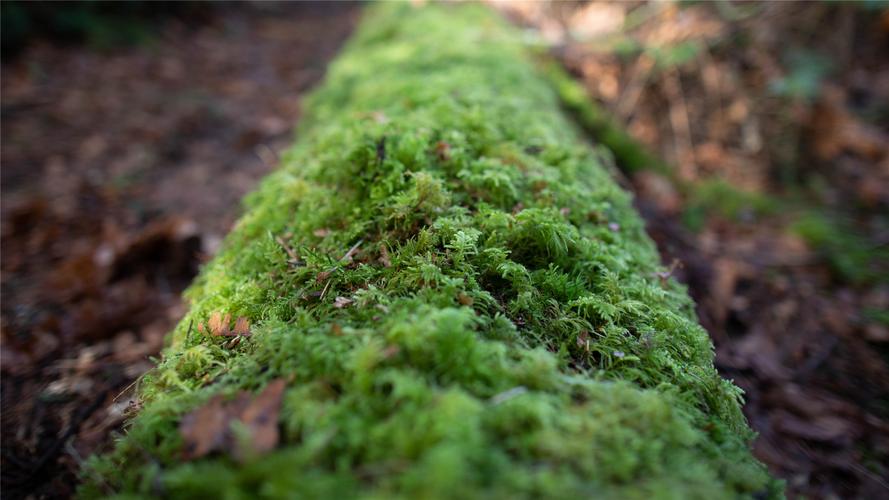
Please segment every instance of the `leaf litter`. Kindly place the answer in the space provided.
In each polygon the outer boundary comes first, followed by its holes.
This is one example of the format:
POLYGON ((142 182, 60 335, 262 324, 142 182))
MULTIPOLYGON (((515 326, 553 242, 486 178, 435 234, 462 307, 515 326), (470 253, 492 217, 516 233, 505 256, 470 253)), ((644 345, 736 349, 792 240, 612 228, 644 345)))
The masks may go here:
POLYGON ((180 422, 179 431, 184 443, 182 454, 184 460, 194 460, 216 452, 227 454, 237 460, 242 462, 269 452, 276 447, 279 441, 278 419, 286 382, 279 378, 269 383, 262 392, 255 396, 246 391, 242 391, 229 401, 221 393, 214 396, 202 406, 185 415, 180 422))

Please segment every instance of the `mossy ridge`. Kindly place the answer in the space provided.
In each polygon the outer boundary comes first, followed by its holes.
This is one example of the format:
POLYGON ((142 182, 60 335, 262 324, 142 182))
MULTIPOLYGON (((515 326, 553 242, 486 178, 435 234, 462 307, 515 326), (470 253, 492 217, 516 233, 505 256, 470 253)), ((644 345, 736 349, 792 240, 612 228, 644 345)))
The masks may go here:
POLYGON ((175 331, 158 367, 141 381, 143 409, 113 453, 90 461, 81 495, 138 494, 291 497, 511 497, 521 496, 676 497, 744 496, 780 488, 748 453, 751 434, 740 412, 740 391, 715 373, 710 341, 695 319, 691 300, 675 281, 660 282, 657 255, 630 203, 558 110, 555 94, 536 74, 510 29, 480 6, 375 5, 308 105, 300 141, 247 201, 248 211, 188 293, 193 308, 175 331), (177 424, 182 415, 216 394, 259 389, 281 375, 291 380, 282 412, 282 445, 274 452, 243 465, 223 456, 182 464, 177 424), (255 335, 231 350, 190 328, 218 310, 251 319, 255 335), (333 305, 337 295, 355 300, 344 308, 333 305), (357 244, 355 258, 342 259, 357 244))

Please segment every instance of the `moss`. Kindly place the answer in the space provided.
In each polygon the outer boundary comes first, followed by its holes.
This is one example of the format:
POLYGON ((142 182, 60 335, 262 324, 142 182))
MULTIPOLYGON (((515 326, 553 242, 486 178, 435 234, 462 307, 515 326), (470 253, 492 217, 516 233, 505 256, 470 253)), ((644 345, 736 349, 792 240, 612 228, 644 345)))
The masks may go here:
POLYGON ((685 225, 695 231, 700 231, 705 225, 707 218, 715 214, 729 220, 751 222, 762 217, 776 214, 782 209, 788 209, 791 203, 781 199, 749 191, 740 190, 721 180, 715 180, 686 185, 685 189, 688 198, 682 215, 685 225))
MULTIPOLYGON (((889 282, 889 264, 889 248, 876 244, 849 221, 835 215, 831 215, 822 210, 810 209, 799 217, 791 229, 801 236, 826 259, 832 269, 840 279, 858 285, 876 284, 889 282)), ((885 219, 878 217, 874 225, 881 230, 889 224, 885 219)), ((880 230, 873 230, 873 234, 881 234, 880 230)))
POLYGON ((660 282, 658 256, 630 202, 558 110, 557 94, 541 79, 510 29, 480 6, 383 4, 373 7, 343 54, 332 66, 326 83, 308 100, 299 140, 276 171, 247 200, 247 212, 187 294, 192 308, 174 332, 157 368, 142 378, 140 393, 144 406, 112 453, 90 460, 81 496, 162 494, 171 497, 570 497, 727 497, 779 492, 780 487, 748 453, 751 433, 740 411, 741 391, 714 371, 711 342, 694 317, 693 304, 680 284, 660 282), (183 463, 177 425, 183 415, 216 395, 258 390, 277 376, 289 380, 281 415, 281 444, 275 451, 242 464, 223 454, 183 463), (191 329, 217 311, 250 318, 254 334, 233 348, 191 329))

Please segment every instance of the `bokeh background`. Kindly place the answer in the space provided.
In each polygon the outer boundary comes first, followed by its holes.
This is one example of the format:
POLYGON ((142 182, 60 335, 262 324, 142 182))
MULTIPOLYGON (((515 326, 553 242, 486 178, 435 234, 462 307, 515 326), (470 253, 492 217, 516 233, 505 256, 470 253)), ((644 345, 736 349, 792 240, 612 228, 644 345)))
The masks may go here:
MULTIPOLYGON (((490 2, 523 30, 523 43, 546 51, 583 84, 591 98, 662 164, 621 171, 673 276, 687 284, 716 346, 717 367, 746 391, 746 415, 759 434, 754 453, 788 483, 788 492, 818 498, 876 498, 889 496, 889 91, 889 5, 884 2, 490 2)), ((2 491, 10 497, 70 497, 83 459, 109 446, 128 414, 138 408, 133 385, 163 347, 163 337, 184 312, 180 294, 238 217, 240 198, 277 164, 299 120, 301 97, 317 82, 360 17, 360 3, 4 2, 2 6, 2 93, 0 270, 2 274, 2 491)))

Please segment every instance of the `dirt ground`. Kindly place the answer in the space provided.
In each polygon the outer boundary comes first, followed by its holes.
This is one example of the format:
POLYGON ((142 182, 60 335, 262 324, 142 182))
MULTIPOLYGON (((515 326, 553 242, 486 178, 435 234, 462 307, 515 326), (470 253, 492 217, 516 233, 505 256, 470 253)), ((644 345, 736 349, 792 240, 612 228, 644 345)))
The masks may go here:
POLYGON ((80 462, 108 443, 113 432, 118 431, 132 401, 134 380, 153 365, 149 358, 159 352, 165 334, 184 312, 179 294, 195 274, 202 259, 210 256, 239 213, 239 199, 276 165, 279 152, 291 143, 303 93, 319 80, 357 19, 358 6, 350 4, 290 4, 217 6, 198 20, 172 18, 144 45, 99 51, 84 45, 60 46, 38 39, 15 58, 3 63, 2 94, 2 489, 4 498, 71 496, 80 462))
MULTIPOLYGON (((698 313, 716 343, 718 368, 746 391, 746 415, 760 435, 754 450, 775 474, 787 480, 789 493, 819 498, 876 498, 889 496, 889 282, 889 215, 889 13, 850 5, 742 4, 727 11, 715 4, 693 6, 566 2, 511 4, 507 13, 546 45, 635 138, 673 167, 670 172, 641 171, 627 174, 639 208, 665 259, 698 302, 698 313)), ((61 46, 38 40, 2 67, 2 304, 2 490, 7 497, 69 497, 81 462, 94 451, 107 447, 131 409, 135 379, 151 366, 167 332, 184 311, 179 295, 240 213, 238 202, 276 164, 279 153, 291 143, 303 93, 317 81, 358 18, 358 7, 350 4, 260 4, 219 7, 198 22, 172 17, 147 44, 101 51, 82 45, 61 46)))

